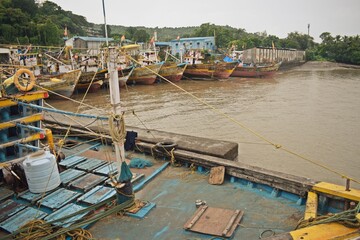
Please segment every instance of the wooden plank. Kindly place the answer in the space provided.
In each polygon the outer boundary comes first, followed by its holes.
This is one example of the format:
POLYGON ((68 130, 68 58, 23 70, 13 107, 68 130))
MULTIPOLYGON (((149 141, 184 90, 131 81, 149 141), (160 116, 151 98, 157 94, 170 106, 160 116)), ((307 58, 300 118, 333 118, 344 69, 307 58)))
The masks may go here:
POLYGON ((217 167, 213 167, 211 168, 209 177, 208 182, 213 185, 220 185, 224 182, 225 174, 225 167, 223 166, 219 166, 217 167))
MULTIPOLYGON (((177 144, 177 149, 180 149, 223 158, 230 160, 234 160, 238 155, 238 143, 227 141, 216 140, 192 136, 172 133, 161 131, 144 129, 130 126, 126 126, 127 131, 134 131, 138 133, 137 140, 154 144, 161 142, 166 142, 171 141, 177 144)), ((78 118, 74 117, 75 120, 69 119, 57 113, 51 113, 45 112, 45 122, 52 124, 51 128, 56 130, 56 125, 62 124, 59 129, 63 126, 72 126, 71 130, 85 132, 85 131, 89 132, 89 136, 93 135, 76 122, 78 118), (57 119, 56 123, 53 118, 57 119)), ((94 132, 110 136, 108 127, 101 127, 96 124, 91 124, 92 119, 89 120, 82 118, 81 122, 94 132)))
POLYGON ((318 200, 318 195, 315 193, 310 191, 308 194, 307 198, 306 207, 305 211, 304 220, 308 220, 317 216, 318 200))
POLYGON ((197 210, 192 218, 193 219, 191 219, 185 224, 184 228, 187 229, 191 229, 195 223, 199 220, 203 213, 205 212, 208 207, 209 206, 203 205, 205 206, 200 206, 198 210, 197 210))
POLYGON ((323 182, 321 182, 314 185, 312 189, 317 192, 323 193, 339 197, 355 201, 359 202, 360 200, 360 190, 354 189, 350 189, 350 191, 346 191, 345 188, 345 186, 342 186, 334 184, 323 182))
MULTIPOLYGON (((296 194, 304 198, 308 192, 316 182, 310 179, 296 176, 288 174, 248 165, 238 162, 231 161, 221 158, 191 152, 178 149, 174 151, 175 160, 188 162, 200 166, 209 167, 224 166, 228 175, 249 180, 250 181, 267 185, 292 193, 296 194)), ((138 142, 137 145, 139 149, 148 153, 151 153, 153 144, 138 142)))
POLYGON ((219 208, 214 208, 206 206, 201 206, 195 213, 192 218, 188 220, 184 226, 184 229, 195 232, 203 233, 209 235, 227 237, 231 237, 239 224, 243 215, 243 211, 238 210, 234 210, 219 208))

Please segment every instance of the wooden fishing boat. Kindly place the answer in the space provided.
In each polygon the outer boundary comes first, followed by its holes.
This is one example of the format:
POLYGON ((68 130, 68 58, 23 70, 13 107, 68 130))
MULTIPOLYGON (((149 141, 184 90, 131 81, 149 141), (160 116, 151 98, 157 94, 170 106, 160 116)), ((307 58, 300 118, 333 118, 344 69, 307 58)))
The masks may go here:
POLYGON ((85 91, 91 92, 95 92, 100 89, 104 82, 103 80, 95 80, 90 84, 90 82, 88 83, 77 83, 75 90, 77 92, 87 92, 85 91), (90 86, 89 88, 89 84, 90 86))
POLYGON ((118 68, 118 72, 119 84, 120 87, 124 87, 126 84, 128 80, 135 68, 135 67, 131 65, 132 66, 130 66, 123 68, 118 68))
POLYGON ((153 84, 156 80, 158 74, 163 64, 163 62, 160 63, 152 64, 144 66, 137 66, 129 77, 128 82, 132 84, 142 84, 149 85, 153 84))
MULTIPOLYGON (((165 63, 161 68, 159 72, 159 76, 160 75, 168 80, 172 82, 177 82, 181 80, 183 76, 183 74, 186 68, 187 64, 185 63, 175 64, 177 63, 165 63)), ((163 80, 159 77, 158 78, 159 80, 163 80)))
POLYGON ((60 98, 63 96, 69 98, 73 95, 76 86, 78 82, 81 75, 81 71, 82 70, 78 69, 77 70, 67 71, 69 72, 53 75, 39 75, 37 78, 37 84, 43 89, 49 91, 49 97, 52 98, 60 98))
POLYGON ((274 75, 278 70, 281 64, 281 62, 277 63, 274 63, 266 65, 258 65, 260 66, 254 65, 246 65, 242 63, 238 64, 238 65, 235 69, 231 75, 233 77, 257 77, 255 78, 264 77, 270 77, 274 75))
POLYGON ((238 62, 215 62, 213 63, 199 63, 191 64, 187 65, 187 66, 184 72, 184 76, 188 78, 195 79, 207 79, 211 80, 220 79, 226 79, 230 77, 230 76, 233 72, 238 62))
POLYGON ((89 93, 90 92, 94 92, 98 90, 104 83, 105 78, 106 80, 107 69, 103 69, 95 73, 94 71, 84 72, 83 71, 78 82, 75 88, 76 91, 80 91, 81 92, 86 91, 89 87, 89 93), (90 84, 91 84, 90 89, 89 86, 90 84))

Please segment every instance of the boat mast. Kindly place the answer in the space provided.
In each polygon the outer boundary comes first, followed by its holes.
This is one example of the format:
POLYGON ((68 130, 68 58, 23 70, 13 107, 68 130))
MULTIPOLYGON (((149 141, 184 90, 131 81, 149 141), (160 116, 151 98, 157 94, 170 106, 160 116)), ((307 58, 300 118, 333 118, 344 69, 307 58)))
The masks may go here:
MULTIPOLYGON (((111 102, 114 123, 112 124, 116 127, 114 129, 110 129, 110 131, 115 130, 119 130, 123 120, 121 108, 120 103, 120 92, 118 76, 117 65, 116 60, 117 56, 116 49, 108 46, 107 29, 106 23, 105 8, 104 0, 102 0, 105 25, 106 44, 108 48, 109 54, 107 63, 109 76, 110 100, 110 104, 111 102)), ((125 160, 125 156, 124 141, 114 141, 116 157, 117 167, 118 172, 120 175, 121 165, 125 160)), ((122 134, 120 133, 114 133, 117 134, 122 134)))

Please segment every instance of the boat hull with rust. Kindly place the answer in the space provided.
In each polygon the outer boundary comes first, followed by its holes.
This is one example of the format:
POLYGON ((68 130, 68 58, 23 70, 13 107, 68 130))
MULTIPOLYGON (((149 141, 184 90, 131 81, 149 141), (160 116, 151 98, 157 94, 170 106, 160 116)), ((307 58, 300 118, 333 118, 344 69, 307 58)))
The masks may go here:
POLYGON ((272 77, 278 70, 281 64, 282 63, 275 63, 277 64, 273 64, 264 66, 244 66, 239 64, 239 66, 237 66, 231 76, 234 77, 252 77, 256 78, 265 77, 272 77))
MULTIPOLYGON (((159 76, 160 75, 164 78, 172 82, 178 82, 182 79, 184 71, 185 71, 187 64, 185 63, 175 64, 177 63, 165 63, 161 68, 159 72, 159 76)), ((161 81, 163 79, 159 77, 158 77, 161 81)))
POLYGON ((230 76, 233 72, 237 64, 237 62, 220 62, 216 63, 205 63, 188 65, 185 70, 184 72, 184 76, 188 78, 195 79, 213 80, 218 79, 226 79, 230 77, 230 76))
POLYGON ((139 84, 150 85, 154 83, 156 81, 157 75, 159 72, 163 64, 164 63, 160 63, 156 64, 148 65, 146 66, 136 67, 130 76, 128 80, 128 83, 133 84, 139 84))

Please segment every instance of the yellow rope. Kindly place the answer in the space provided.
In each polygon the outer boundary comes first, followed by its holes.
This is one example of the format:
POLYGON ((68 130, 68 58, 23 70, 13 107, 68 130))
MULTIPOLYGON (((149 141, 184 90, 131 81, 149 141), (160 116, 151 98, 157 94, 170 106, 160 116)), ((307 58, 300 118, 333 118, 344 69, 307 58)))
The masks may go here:
POLYGON ((111 115, 109 118, 109 131, 112 138, 113 142, 122 143, 124 143, 126 135, 125 124, 124 118, 124 114, 120 115, 122 116, 111 115), (116 122, 120 124, 117 126, 114 125, 115 121, 116 122))
MULTIPOLYGON (((301 155, 294 152, 282 146, 281 144, 275 143, 258 133, 246 126, 244 124, 225 113, 216 108, 205 101, 197 97, 193 94, 187 91, 169 80, 160 75, 151 69, 145 66, 148 70, 152 72, 167 82, 198 101, 208 107, 213 111, 218 114, 226 118, 237 125, 244 129, 248 131, 262 140, 273 146, 277 149, 280 149, 290 154, 298 157, 313 164, 323 168, 333 173, 342 177, 350 180, 359 184, 360 184, 360 180, 350 177, 325 165, 301 155)), ((138 64, 140 64, 140 63, 130 56, 128 56, 131 60, 138 64)))

